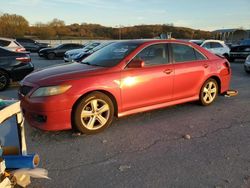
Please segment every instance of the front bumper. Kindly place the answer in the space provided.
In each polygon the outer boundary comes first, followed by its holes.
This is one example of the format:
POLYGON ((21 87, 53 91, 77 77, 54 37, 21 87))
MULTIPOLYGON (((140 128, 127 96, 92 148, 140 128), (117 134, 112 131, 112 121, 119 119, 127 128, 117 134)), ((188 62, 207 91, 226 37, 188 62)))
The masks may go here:
POLYGON ((245 70, 248 72, 250 72, 250 64, 245 63, 244 66, 245 70))
POLYGON ((39 110, 33 111, 31 111, 24 107, 25 108, 22 108, 25 118, 29 125, 36 128, 47 131, 55 131, 71 129, 71 120, 70 113, 71 115, 71 110, 51 111, 43 112, 37 111, 39 110))
POLYGON ((64 61, 66 62, 70 62, 71 60, 67 57, 64 56, 64 61))
POLYGON ((21 102, 21 107, 24 113, 25 118, 29 124, 29 125, 43 130, 50 131, 54 131, 71 129, 72 128, 71 123, 71 109, 72 105, 70 101, 71 97, 67 95, 57 95, 57 96, 30 98, 29 96, 37 87, 33 85, 29 85, 31 86, 24 86, 30 88, 27 88, 25 94, 20 94, 25 92, 23 85, 22 87, 21 85, 21 91, 20 89, 18 95, 21 102))
POLYGON ((250 56, 250 52, 230 52, 230 57, 233 58, 246 59, 249 54, 250 56))

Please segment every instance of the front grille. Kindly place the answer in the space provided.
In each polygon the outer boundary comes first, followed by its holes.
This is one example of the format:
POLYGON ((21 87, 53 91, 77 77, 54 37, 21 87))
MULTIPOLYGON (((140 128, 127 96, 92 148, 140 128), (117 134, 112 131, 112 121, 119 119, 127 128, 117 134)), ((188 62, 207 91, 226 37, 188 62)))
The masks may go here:
POLYGON ((31 91, 33 87, 29 86, 22 85, 24 86, 21 86, 19 91, 21 95, 25 96, 31 91))

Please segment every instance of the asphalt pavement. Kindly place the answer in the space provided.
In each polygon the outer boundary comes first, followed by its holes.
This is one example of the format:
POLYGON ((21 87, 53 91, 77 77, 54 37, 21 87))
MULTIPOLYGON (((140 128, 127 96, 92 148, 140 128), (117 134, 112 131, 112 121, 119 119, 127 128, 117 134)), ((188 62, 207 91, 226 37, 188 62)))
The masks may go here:
MULTIPOLYGON (((35 129, 26 124, 26 136, 29 153, 37 152, 41 158, 41 167, 48 169, 51 180, 43 180, 32 179, 31 187, 59 188, 80 187, 116 187, 147 187, 160 188, 164 187, 179 188, 250 188, 250 75, 244 72, 242 62, 231 63, 233 74, 231 88, 239 91, 239 95, 235 97, 219 96, 214 104, 207 107, 201 106, 193 102, 116 119, 110 128, 101 133, 92 136, 74 134, 72 131, 46 132, 35 129)), ((61 60, 48 61, 32 54, 32 59, 36 69, 65 63, 61 60)), ((14 83, 9 89, 0 93, 0 97, 17 98, 18 83, 14 83)))

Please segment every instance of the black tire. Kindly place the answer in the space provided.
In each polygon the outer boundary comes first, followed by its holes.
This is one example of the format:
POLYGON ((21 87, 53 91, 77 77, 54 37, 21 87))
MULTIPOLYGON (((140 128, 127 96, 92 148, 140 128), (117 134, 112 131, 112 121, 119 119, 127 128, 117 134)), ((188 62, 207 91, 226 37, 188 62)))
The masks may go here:
POLYGON ((54 60, 56 56, 55 53, 50 53, 48 54, 47 55, 47 59, 52 60, 54 60))
POLYGON ((76 107, 72 114, 73 123, 75 128, 82 133, 87 134, 93 134, 98 133, 102 131, 108 127, 112 122, 114 115, 114 106, 112 100, 106 95, 100 92, 92 92, 80 100, 76 106, 76 107), (106 111, 101 112, 101 109, 104 109, 107 108, 109 109, 106 111), (100 122, 101 118, 103 121, 103 123, 100 122), (83 109, 85 111, 85 115, 83 111, 83 109), (92 106, 96 106, 96 108, 94 107, 92 106))
POLYGON ((202 85, 199 96, 199 101, 201 105, 206 106, 207 106, 213 103, 217 97, 218 93, 218 85, 217 81, 211 78, 209 79, 202 85), (211 88, 210 86, 209 84, 211 84, 211 88), (214 89, 216 90, 213 90, 214 89), (206 90, 208 91, 205 91, 206 90))
POLYGON ((9 85, 10 81, 9 75, 5 72, 1 70, 0 71, 0 91, 2 91, 6 89, 9 85))

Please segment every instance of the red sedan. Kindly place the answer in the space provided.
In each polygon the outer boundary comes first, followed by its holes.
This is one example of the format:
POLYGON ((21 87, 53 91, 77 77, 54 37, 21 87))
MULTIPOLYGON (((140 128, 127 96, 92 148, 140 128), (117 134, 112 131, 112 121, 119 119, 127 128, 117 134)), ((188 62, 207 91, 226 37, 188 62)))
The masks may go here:
POLYGON ((225 59, 213 54, 202 48, 194 44, 182 41, 174 40, 135 40, 131 41, 123 41, 114 43, 98 51, 85 59, 80 63, 75 63, 53 67, 32 73, 23 80, 19 93, 22 108, 26 118, 30 125, 44 130, 56 130, 71 129, 74 125, 81 133, 92 134, 102 131, 110 125, 114 116, 118 117, 140 112, 161 108, 186 102, 199 100, 202 105, 209 105, 214 102, 218 94, 224 93, 229 89, 231 74, 230 63, 225 59))

